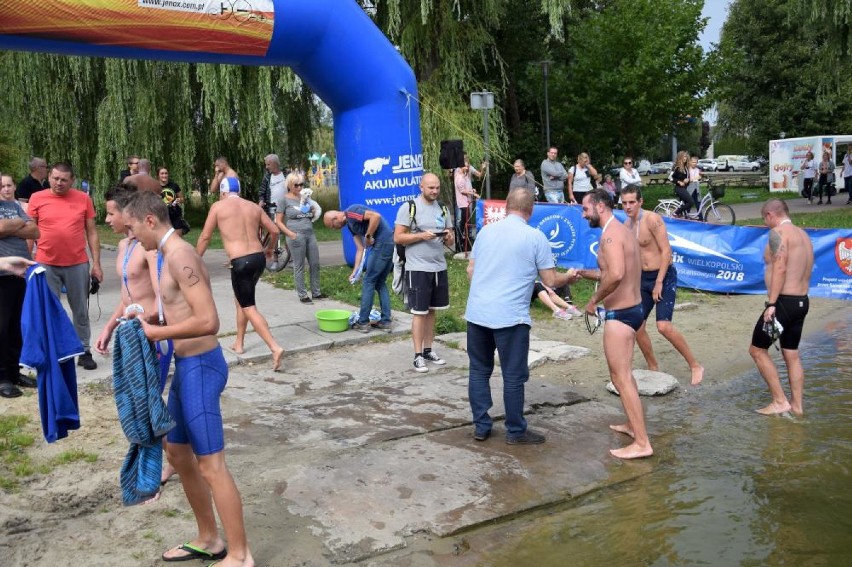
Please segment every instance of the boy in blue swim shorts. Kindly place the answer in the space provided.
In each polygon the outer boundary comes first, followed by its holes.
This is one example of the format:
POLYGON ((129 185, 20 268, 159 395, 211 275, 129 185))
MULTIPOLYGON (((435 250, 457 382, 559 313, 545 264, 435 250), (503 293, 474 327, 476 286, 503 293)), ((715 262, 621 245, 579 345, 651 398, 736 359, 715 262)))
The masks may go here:
POLYGON ((165 203, 155 193, 141 192, 132 196, 124 210, 127 226, 146 250, 156 250, 161 260, 155 284, 159 296, 158 313, 142 323, 147 339, 152 341, 173 340, 176 369, 168 399, 168 409, 177 426, 168 433, 167 457, 179 475, 197 524, 197 536, 168 550, 162 556, 163 561, 170 562, 197 559, 208 561, 220 560, 223 567, 254 567, 254 562, 247 543, 240 494, 225 462, 223 427, 219 398, 227 382, 228 370, 217 337, 219 322, 206 267, 194 248, 173 232, 165 203), (220 537, 213 502, 224 529, 225 539, 220 537))

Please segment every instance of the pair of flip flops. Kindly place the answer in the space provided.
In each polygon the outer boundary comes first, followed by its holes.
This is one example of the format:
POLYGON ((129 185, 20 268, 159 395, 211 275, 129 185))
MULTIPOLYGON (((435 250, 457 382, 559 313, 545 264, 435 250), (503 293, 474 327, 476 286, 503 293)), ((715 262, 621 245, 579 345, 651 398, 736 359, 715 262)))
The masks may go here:
POLYGON ((162 560, 165 562, 178 562, 194 560, 211 560, 216 561, 224 559, 227 555, 227 548, 224 548, 222 551, 215 553, 193 546, 190 542, 187 542, 177 547, 177 549, 186 552, 186 555, 171 557, 162 556, 162 560))

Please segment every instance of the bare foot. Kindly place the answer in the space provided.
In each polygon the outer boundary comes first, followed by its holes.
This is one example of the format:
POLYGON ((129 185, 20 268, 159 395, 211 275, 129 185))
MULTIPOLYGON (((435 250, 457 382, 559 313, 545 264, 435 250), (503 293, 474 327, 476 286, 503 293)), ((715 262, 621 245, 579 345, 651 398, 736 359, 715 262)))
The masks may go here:
POLYGON ((612 425, 608 426, 614 431, 625 434, 634 439, 634 433, 632 429, 628 424, 622 424, 620 425, 612 425))
POLYGON ((158 491, 154 496, 147 500, 143 502, 142 501, 142 505, 147 505, 152 504, 156 502, 160 499, 161 491, 158 491))
POLYGON ((161 478, 161 486, 166 484, 170 479, 170 478, 176 474, 176 469, 170 464, 167 462, 162 471, 161 478))
POLYGON ((695 386, 701 383, 703 379, 704 373, 704 369, 701 365, 691 369, 691 385, 695 386))
POLYGON ((794 415, 798 417, 802 417, 803 415, 803 409, 800 407, 793 406, 791 403, 791 411, 794 415))
POLYGON ((277 371, 280 367, 281 363, 281 359, 284 353, 284 349, 279 347, 279 349, 272 351, 273 357, 273 371, 277 371))
POLYGON ((659 366, 657 365, 648 365, 648 370, 656 372, 659 371, 659 366))
POLYGON ((785 401, 781 404, 774 402, 763 408, 754 411, 760 414, 765 415, 775 415, 780 414, 791 411, 791 407, 788 401, 785 401))
POLYGON ((623 448, 610 450, 611 455, 617 458, 626 460, 647 457, 653 455, 653 448, 649 445, 644 446, 635 443, 623 448))
POLYGON ((241 561, 235 558, 230 554, 223 560, 215 563, 210 566, 216 565, 214 567, 255 567, 254 561, 251 555, 248 555, 245 559, 241 561))
POLYGON ((233 343, 235 344, 231 345, 230 350, 237 354, 242 354, 245 352, 243 344, 239 343, 233 343))

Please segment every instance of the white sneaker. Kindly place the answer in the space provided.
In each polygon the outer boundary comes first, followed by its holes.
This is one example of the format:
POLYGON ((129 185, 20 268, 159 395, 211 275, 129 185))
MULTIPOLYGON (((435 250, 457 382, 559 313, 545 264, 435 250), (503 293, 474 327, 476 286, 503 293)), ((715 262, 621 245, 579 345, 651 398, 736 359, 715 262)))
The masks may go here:
POLYGON ((569 304, 567 308, 563 310, 565 311, 572 316, 577 317, 581 316, 583 314, 582 313, 578 308, 571 304, 569 304))
POLYGON ((413 365, 416 372, 428 372, 428 368, 426 364, 425 358, 422 356, 415 357, 413 365))
POLYGON ((563 310, 565 309, 553 312, 553 317, 563 320, 571 320, 572 316, 572 315, 565 310, 563 310))
POLYGON ((443 359, 433 351, 427 352, 429 353, 424 353, 423 357, 426 361, 431 362, 437 365, 446 365, 446 361, 443 359))

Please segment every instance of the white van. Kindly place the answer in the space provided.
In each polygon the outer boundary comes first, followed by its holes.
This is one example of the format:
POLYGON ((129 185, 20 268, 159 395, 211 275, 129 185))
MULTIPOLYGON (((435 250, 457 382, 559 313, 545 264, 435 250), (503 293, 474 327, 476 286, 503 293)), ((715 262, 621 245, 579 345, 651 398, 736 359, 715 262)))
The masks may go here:
POLYGON ((718 165, 718 171, 756 171, 760 169, 760 164, 749 159, 748 156, 742 155, 722 155, 714 158, 718 165))

